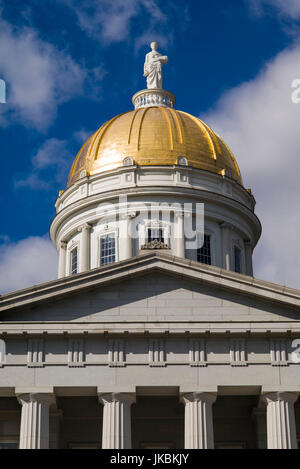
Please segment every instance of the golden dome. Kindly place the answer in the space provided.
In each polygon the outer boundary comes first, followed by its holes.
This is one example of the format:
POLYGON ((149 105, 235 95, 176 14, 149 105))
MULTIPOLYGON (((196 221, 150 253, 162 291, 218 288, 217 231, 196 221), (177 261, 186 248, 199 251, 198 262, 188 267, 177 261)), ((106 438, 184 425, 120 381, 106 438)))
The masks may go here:
POLYGON ((100 127, 87 141, 80 150, 72 166, 68 182, 68 187, 80 178, 83 170, 89 175, 97 174, 123 166, 124 158, 131 157, 135 165, 166 165, 171 166, 178 164, 178 157, 186 157, 188 166, 220 174, 227 174, 242 185, 242 180, 238 165, 232 153, 224 141, 205 124, 199 119, 187 113, 173 109, 169 107, 152 106, 129 111, 113 118, 100 127))

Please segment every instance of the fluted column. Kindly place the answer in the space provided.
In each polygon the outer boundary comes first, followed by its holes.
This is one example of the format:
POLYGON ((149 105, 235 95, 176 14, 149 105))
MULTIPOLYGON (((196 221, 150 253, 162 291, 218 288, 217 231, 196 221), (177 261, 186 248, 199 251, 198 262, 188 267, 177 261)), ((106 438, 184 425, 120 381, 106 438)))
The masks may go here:
POLYGON ((90 231, 91 227, 88 223, 84 223, 79 229, 81 233, 80 252, 79 272, 84 272, 90 269, 90 231))
POLYGON ((216 399, 216 393, 207 393, 195 392, 193 393, 184 394, 181 399, 185 406, 185 449, 210 449, 214 448, 213 416, 212 410, 212 406, 216 399))
POLYGON ((47 393, 25 393, 17 396, 22 406, 20 436, 19 449, 49 449, 49 406, 55 402, 54 394, 47 393))
POLYGON ((59 245, 59 263, 58 274, 58 278, 61 278, 66 276, 66 255, 67 243, 63 241, 61 241, 59 245))
POLYGON ((131 406, 135 401, 135 394, 131 393, 106 393, 99 395, 99 399, 103 406, 103 419, 102 442, 102 449, 129 449, 132 447, 131 438, 131 406))
POLYGON ((268 449, 296 449, 297 447, 296 429, 295 420, 294 404, 298 397, 298 393, 280 392, 273 392, 264 395, 263 397, 267 405, 267 433, 268 449))
POLYGON ((121 239, 121 242, 125 244, 123 244, 124 249, 123 254, 124 252, 124 261, 125 259, 129 259, 133 256, 132 249, 132 238, 130 228, 130 224, 133 217, 133 215, 126 215, 125 217, 124 215, 123 226, 123 231, 121 239))
POLYGON ((225 223, 221 223, 220 228, 221 226, 221 240, 222 244, 221 248, 222 254, 222 268, 228 270, 230 270, 231 266, 230 259, 231 252, 230 245, 230 238, 231 226, 227 223, 223 222, 225 223))
POLYGON ((174 216, 176 223, 175 235, 176 237, 176 256, 179 257, 185 257, 185 246, 184 225, 184 218, 183 213, 175 213, 174 216))

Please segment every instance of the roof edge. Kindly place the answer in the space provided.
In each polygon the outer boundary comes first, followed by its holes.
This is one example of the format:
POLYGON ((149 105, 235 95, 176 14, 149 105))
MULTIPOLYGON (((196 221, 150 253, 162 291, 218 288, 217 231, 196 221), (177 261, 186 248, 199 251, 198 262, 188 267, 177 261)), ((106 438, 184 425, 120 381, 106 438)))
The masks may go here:
POLYGON ((158 270, 172 275, 176 275, 196 281, 200 281, 213 286, 217 286, 222 289, 234 291, 238 293, 259 297, 268 301, 283 303, 300 309, 300 290, 290 288, 222 269, 214 266, 210 266, 182 258, 176 257, 166 253, 156 251, 140 255, 130 259, 75 275, 52 281, 0 296, 0 311, 8 311, 35 305, 39 303, 64 297, 81 291, 94 289, 103 284, 114 283, 131 277, 143 275, 154 270, 158 270))

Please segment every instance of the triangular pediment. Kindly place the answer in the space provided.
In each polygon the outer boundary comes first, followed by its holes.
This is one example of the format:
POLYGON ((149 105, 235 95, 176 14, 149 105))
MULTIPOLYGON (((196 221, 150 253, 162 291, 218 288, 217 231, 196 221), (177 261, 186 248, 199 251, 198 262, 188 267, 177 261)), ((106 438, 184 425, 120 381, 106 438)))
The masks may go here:
POLYGON ((300 316, 300 292, 213 267, 159 253, 145 255, 104 268, 51 282, 3 296, 0 302, 0 321, 64 321, 106 322, 167 321, 208 321, 264 321, 297 320, 300 316))

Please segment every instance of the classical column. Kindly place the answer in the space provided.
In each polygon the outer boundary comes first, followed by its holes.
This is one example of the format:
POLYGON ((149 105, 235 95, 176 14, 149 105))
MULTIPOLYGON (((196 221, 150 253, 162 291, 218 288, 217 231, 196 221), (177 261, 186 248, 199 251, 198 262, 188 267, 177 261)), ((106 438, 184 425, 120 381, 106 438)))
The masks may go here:
POLYGON ((246 274, 250 276, 253 276, 253 272, 252 253, 252 247, 250 241, 244 241, 245 251, 245 258, 246 270, 246 274))
POLYGON ((62 240, 59 244, 59 260, 58 277, 60 278, 65 277, 66 273, 66 255, 67 243, 63 241, 62 240))
POLYGON ((137 216, 136 212, 131 212, 123 215, 122 216, 121 228, 120 233, 120 237, 121 247, 120 252, 121 256, 120 260, 124 260, 129 259, 133 257, 133 236, 131 228, 131 221, 137 216))
POLYGON ((19 449, 49 449, 49 406, 55 402, 55 396, 51 393, 24 393, 17 396, 18 400, 22 406, 21 419, 20 438, 19 449))
POLYGON ((212 406, 216 399, 216 393, 200 392, 195 392, 193 393, 184 394, 181 399, 185 406, 185 449, 214 449, 214 442, 213 421, 212 406))
POLYGON ((179 257, 185 257, 185 245, 184 224, 184 218, 183 213, 178 212, 173 214, 176 221, 176 227, 175 231, 176 241, 176 256, 179 257))
POLYGON ((124 221, 124 235, 125 235, 123 239, 124 245, 124 259, 129 259, 133 256, 132 249, 132 238, 130 230, 130 224, 133 217, 132 215, 126 215, 124 221))
POLYGON ((264 400, 267 404, 267 433, 268 449, 296 449, 297 447, 296 429, 295 420, 294 404, 298 398, 298 394, 290 392, 271 392, 273 393, 268 393, 263 396, 264 400))
POLYGON ((225 222, 220 224, 221 230, 221 240, 222 244, 221 248, 222 256, 222 268, 228 270, 230 270, 230 256, 231 252, 230 245, 230 239, 231 225, 225 222))
POLYGON ((129 449, 132 447, 131 438, 131 406, 135 401, 135 393, 106 393, 99 395, 99 399, 103 406, 103 419, 102 442, 102 449, 129 449))
POLYGON ((87 223, 85 223, 77 230, 81 232, 80 253, 79 272, 84 272, 90 269, 90 231, 91 227, 92 226, 87 223))

